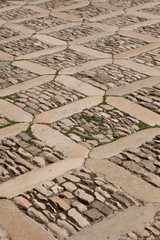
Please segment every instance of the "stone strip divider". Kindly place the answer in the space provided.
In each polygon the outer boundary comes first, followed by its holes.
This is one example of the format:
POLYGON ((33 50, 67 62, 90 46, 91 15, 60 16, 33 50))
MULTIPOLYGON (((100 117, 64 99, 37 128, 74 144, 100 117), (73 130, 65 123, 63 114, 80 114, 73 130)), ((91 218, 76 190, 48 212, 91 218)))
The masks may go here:
POLYGON ((56 162, 45 167, 35 169, 30 172, 26 173, 8 181, 0 184, 0 194, 1 198, 12 198, 18 195, 30 190, 34 188, 43 182, 51 180, 66 173, 66 172, 71 170, 74 169, 79 168, 83 165, 84 161, 84 159, 80 158, 69 158, 61 161, 56 162))
POLYGON ((131 93, 138 90, 139 89, 149 87, 151 87, 155 85, 160 83, 160 76, 158 77, 151 77, 135 82, 133 82, 133 83, 118 87, 115 87, 111 89, 107 90, 105 94, 108 96, 110 95, 119 96, 123 96, 123 95, 131 93))
POLYGON ((50 36, 46 35, 42 34, 44 35, 36 35, 32 37, 36 39, 37 39, 42 42, 48 44, 52 46, 60 46, 67 45, 67 43, 66 42, 50 36))
POLYGON ((117 64, 123 67, 127 67, 126 68, 134 70, 134 71, 138 72, 151 76, 160 76, 160 70, 153 67, 151 67, 141 64, 135 62, 131 60, 125 59, 116 59, 115 61, 114 59, 114 64, 117 64))
POLYGON ((34 124, 32 127, 33 134, 39 139, 47 145, 54 148, 56 151, 60 151, 65 157, 70 158, 85 158, 88 156, 89 150, 88 148, 78 143, 76 143, 68 137, 56 130, 55 130, 48 126, 43 124, 34 124))
POLYGON ((130 101, 129 100, 122 97, 116 97, 112 96, 106 98, 106 103, 113 106, 113 107, 117 108, 122 111, 128 114, 133 117, 134 117, 151 126, 160 125, 160 115, 157 114, 148 109, 130 101))
POLYGON ((39 64, 30 62, 25 60, 21 60, 23 61, 16 61, 12 62, 12 65, 17 67, 25 69, 33 73, 40 75, 51 75, 56 74, 56 70, 53 69, 48 67, 43 66, 39 64))
POLYGON ((49 13, 40 14, 42 13, 35 15, 31 15, 31 16, 18 19, 12 21, 13 24, 18 24, 25 21, 32 20, 39 18, 47 17, 49 14, 49 13))
POLYGON ((76 101, 61 107, 45 112, 38 114, 35 118, 34 122, 37 123, 45 123, 50 124, 57 121, 70 116, 76 113, 78 113, 84 110, 84 109, 93 107, 101 103, 102 101, 102 96, 94 96, 90 97, 87 97, 83 99, 76 101))
POLYGON ((63 24, 52 27, 38 31, 37 33, 40 34, 47 34, 51 32, 61 31, 62 30, 76 26, 80 26, 81 24, 81 22, 72 22, 74 23, 70 22, 72 23, 63 24))
POLYGON ((74 46, 70 46, 69 49, 71 49, 77 52, 78 52, 86 54, 90 56, 92 56, 96 58, 100 58, 104 59, 108 58, 111 59, 112 57, 112 55, 110 54, 104 53, 90 48, 82 46, 83 45, 78 45, 78 46, 76 45, 72 45, 74 46))
POLYGON ((77 72, 86 71, 92 68, 94 68, 108 64, 111 64, 112 63, 112 59, 100 59, 91 61, 81 64, 77 65, 77 66, 64 69, 60 70, 59 73, 60 75, 64 75, 66 74, 71 75, 77 73, 77 72))
POLYGON ((26 27, 22 25, 12 23, 8 23, 5 25, 3 26, 6 27, 12 30, 20 32, 22 34, 33 34, 35 31, 26 27))
POLYGON ((61 12, 68 11, 73 9, 80 8, 84 7, 90 4, 90 1, 86 0, 82 0, 78 3, 77 3, 67 6, 57 8, 52 11, 53 12, 61 12))
POLYGON ((137 6, 130 8, 133 10, 139 10, 147 8, 151 8, 159 4, 159 1, 151 1, 153 2, 143 3, 139 5, 139 3, 137 6))
POLYGON ((10 120, 18 122, 31 122, 33 118, 32 114, 26 112, 19 107, 13 104, 12 104, 9 102, 2 99, 0 99, 0 113, 10 120))
POLYGON ((135 24, 127 26, 120 28, 120 30, 132 30, 142 27, 148 26, 159 23, 160 22, 160 18, 156 19, 153 19, 145 21, 135 24))
POLYGON ((102 14, 94 17, 92 17, 88 19, 90 22, 94 22, 99 21, 110 18, 112 18, 125 13, 125 11, 123 10, 117 10, 119 11, 114 11, 106 14, 102 14))
POLYGON ((21 35, 15 36, 1 40, 0 39, 0 44, 4 44, 12 41, 17 41, 22 39, 31 37, 31 34, 23 34, 21 35))
POLYGON ((15 60, 19 60, 23 59, 27 60, 28 58, 28 60, 33 58, 37 58, 41 56, 48 55, 59 52, 60 51, 62 51, 66 49, 66 46, 55 46, 55 47, 42 50, 38 51, 23 55, 16 57, 15 60))
POLYGON ((120 35, 131 38, 134 38, 144 41, 148 43, 151 43, 158 42, 156 43, 160 42, 160 39, 158 38, 156 38, 152 36, 144 34, 138 33, 133 31, 125 30, 121 30, 117 33, 120 35))
POLYGON ((154 216, 155 215, 157 210, 155 207, 151 206, 144 206, 142 207, 134 206, 130 208, 118 213, 111 217, 104 220, 103 221, 93 225, 89 228, 87 230, 83 230, 81 231, 77 234, 72 236, 73 237, 68 238, 68 240, 91 240, 95 239, 102 240, 108 240, 106 239, 113 240, 118 240, 120 236, 137 228, 145 226, 146 223, 148 223, 153 220, 154 216))
POLYGON ((81 44, 94 40, 94 41, 100 38, 110 36, 116 33, 117 30, 118 32, 118 27, 112 26, 111 28, 111 26, 107 29, 106 27, 106 31, 103 31, 99 33, 97 33, 87 36, 74 40, 69 43, 70 47, 72 45, 81 44))
MULTIPOLYGON (((9 233, 12 237, 12 239, 17 240, 57 240, 51 234, 43 229, 40 225, 36 223, 28 217, 15 206, 11 201, 7 200, 0 200, 0 217, 1 215, 0 221, 0 225, 7 229, 9 233)), ((7 239, 9 238, 4 238, 7 239)))
POLYGON ((0 50, 1 61, 12 61, 14 57, 11 55, 7 53, 0 50))
POLYGON ((20 8, 20 5, 13 5, 15 6, 11 5, 13 6, 9 6, 1 8, 0 9, 0 13, 12 10, 19 8, 20 8))
POLYGON ((102 159, 103 158, 110 158, 110 157, 118 154, 126 149, 135 149, 140 146, 144 143, 148 141, 151 141, 156 135, 160 135, 160 128, 151 128, 143 130, 142 130, 133 134, 119 139, 113 142, 100 146, 96 148, 91 151, 89 156, 92 158, 102 159))
POLYGON ((148 51, 153 50, 160 47, 160 42, 158 43, 152 43, 142 46, 141 47, 129 50, 122 53, 120 53, 114 56, 114 59, 124 59, 136 56, 142 53, 144 53, 148 51))
POLYGON ((67 13, 63 12, 54 12, 50 13, 51 16, 62 19, 69 21, 76 22, 81 22, 82 18, 81 20, 81 17, 75 15, 71 15, 67 13))
POLYGON ((64 86, 68 88, 82 93, 87 96, 103 96, 105 93, 106 92, 102 90, 93 86, 92 85, 81 81, 73 77, 66 75, 60 75, 62 76, 57 76, 55 79, 55 81, 59 83, 64 85, 64 86))
POLYGON ((137 11, 130 9, 129 8, 126 12, 128 13, 126 14, 130 14, 140 18, 152 19, 150 20, 155 19, 159 19, 160 17, 158 15, 150 13, 143 12, 141 11, 137 11))
POLYGON ((142 201, 145 203, 155 203, 160 202, 160 190, 143 180, 139 177, 132 174, 128 171, 121 167, 105 159, 92 159, 92 158, 87 160, 85 166, 93 171, 97 172, 106 176, 107 180, 118 186, 124 191, 138 200, 142 201))
POLYGON ((26 131, 29 125, 28 123, 19 123, 6 127, 0 129, 0 140, 1 140, 8 137, 17 135, 18 134, 23 131, 26 131))
POLYGON ((32 79, 15 85, 9 86, 8 88, 2 89, 0 91, 0 97, 2 97, 7 96, 12 94, 22 92, 20 91, 25 91, 25 90, 39 86, 39 85, 47 83, 53 80, 55 76, 53 75, 44 75, 46 76, 42 76, 35 78, 32 79))

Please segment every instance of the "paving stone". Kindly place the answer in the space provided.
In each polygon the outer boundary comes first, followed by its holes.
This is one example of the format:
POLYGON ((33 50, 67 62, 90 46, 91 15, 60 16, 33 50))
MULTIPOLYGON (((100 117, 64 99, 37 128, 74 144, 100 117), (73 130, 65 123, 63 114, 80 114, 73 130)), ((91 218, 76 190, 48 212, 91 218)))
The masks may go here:
POLYGON ((89 223, 86 218, 85 218, 73 208, 68 211, 68 215, 75 221, 76 221, 76 222, 79 226, 83 228, 89 226, 89 223))
POLYGON ((55 204, 56 204, 61 208, 66 211, 71 208, 70 207, 70 206, 62 199, 58 197, 51 197, 50 200, 55 204))
POLYGON ((111 214, 111 210, 104 204, 98 201, 96 201, 92 203, 92 207, 97 209, 105 215, 107 216, 111 214))
POLYGON ((94 199, 91 195, 87 194, 84 190, 78 189, 73 193, 80 199, 80 200, 85 202, 89 204, 93 202, 94 200, 94 199))
POLYGON ((89 210, 84 212, 85 215, 89 217, 92 221, 95 221, 103 217, 103 213, 102 215, 97 209, 91 209, 89 210))
POLYGON ((73 202, 72 206, 76 208, 81 212, 83 212, 87 210, 87 207, 83 204, 77 201, 75 202, 73 202))
POLYGON ((47 223, 48 221, 48 220, 43 214, 32 207, 31 207, 29 208, 28 208, 27 212, 29 216, 34 217, 36 219, 38 219, 36 220, 42 223, 47 223))
POLYGON ((15 203, 19 205, 21 207, 27 209, 30 207, 31 207, 32 204, 26 199, 20 196, 19 197, 15 197, 14 199, 15 203))
POLYGON ((71 192, 72 192, 78 188, 75 186, 76 185, 70 182, 66 182, 61 186, 65 187, 65 189, 71 192))
POLYGON ((68 234, 66 230, 57 226, 56 224, 52 223, 48 223, 48 227, 52 230, 50 231, 53 231, 53 235, 54 233, 55 237, 58 237, 63 240, 67 238, 68 236, 68 234))

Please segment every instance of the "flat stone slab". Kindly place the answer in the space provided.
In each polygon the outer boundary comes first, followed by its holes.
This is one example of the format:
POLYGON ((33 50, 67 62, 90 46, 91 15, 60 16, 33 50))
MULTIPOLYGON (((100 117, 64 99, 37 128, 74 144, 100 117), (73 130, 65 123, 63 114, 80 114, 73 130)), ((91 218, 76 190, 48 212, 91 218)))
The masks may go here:
POLYGON ((81 64, 80 64, 74 67, 64 69, 60 70, 59 74, 62 75, 68 74, 69 75, 74 74, 78 72, 85 71, 89 70, 89 69, 101 66, 108 64, 111 64, 112 63, 112 59, 100 59, 91 61, 81 64))
POLYGON ((146 36, 146 34, 137 33, 133 31, 126 30, 126 31, 121 30, 117 33, 123 36, 125 36, 131 38, 135 38, 149 43, 160 42, 160 39, 154 37, 149 35, 146 36))
POLYGON ((145 53, 146 52, 160 47, 160 43, 149 43, 151 44, 147 44, 141 47, 129 50, 119 54, 115 55, 115 59, 124 59, 136 56, 142 53, 145 53))
POLYGON ((96 148, 91 151, 90 156, 92 158, 99 158, 97 159, 106 158, 110 158, 110 157, 118 154, 124 150, 130 148, 136 148, 140 146, 144 143, 148 141, 151 141, 155 136, 160 134, 160 128, 149 128, 151 129, 146 129, 128 136, 121 138, 115 141, 96 148))
POLYGON ((27 54, 16 57, 15 60, 25 59, 29 59, 28 60, 33 58, 37 58, 41 56, 52 54, 66 49, 66 46, 55 46, 55 47, 42 50, 27 54))
POLYGON ((72 140, 63 134, 58 131, 53 129, 46 125, 42 124, 34 124, 32 127, 33 134, 39 139, 47 145, 51 147, 54 147, 55 150, 62 152, 65 157, 74 158, 85 158, 88 156, 89 150, 89 149, 84 146, 80 144, 76 143, 72 140))
POLYGON ((88 96, 103 96, 105 92, 104 91, 89 84, 81 81, 73 77, 66 75, 62 76, 60 76, 56 77, 55 81, 59 83, 64 85, 65 86, 70 89, 75 90, 84 94, 88 96))
POLYGON ((106 100, 107 104, 111 105, 116 108, 117 108, 122 111, 123 111, 131 116, 136 118, 147 124, 151 126, 160 125, 160 115, 157 114, 148 109, 130 101, 129 100, 122 97, 107 97, 106 100))
POLYGON ((35 35, 33 38, 40 40, 42 42, 50 45, 53 46, 60 45, 58 46, 67 45, 67 43, 66 42, 50 36, 46 35, 35 35))
POLYGON ((137 72, 138 72, 151 76, 155 76, 159 77, 160 75, 160 70, 153 67, 147 66, 146 65, 137 63, 131 60, 121 59, 116 59, 115 58, 114 63, 126 68, 131 69, 137 72))
POLYGON ((123 191, 124 191, 138 200, 144 201, 145 203, 149 202, 150 203, 156 203, 160 201, 160 190, 154 187, 145 181, 138 177, 132 174, 128 171, 121 167, 105 159, 88 159, 86 162, 86 167, 94 171, 105 175, 108 181, 109 181, 123 189, 123 191))
POLYGON ((23 131, 26 131, 29 125, 28 123, 17 123, 19 124, 15 124, 11 126, 5 127, 1 129, 0 130, 0 139, 6 138, 7 137, 14 136, 18 134, 23 131))
POLYGON ((70 46, 69 48, 75 51, 82 53, 98 58, 110 58, 111 60, 112 56, 113 55, 105 53, 95 50, 85 47, 81 45, 73 45, 75 46, 70 46))
POLYGON ((153 220, 155 214, 157 210, 155 207, 151 206, 137 207, 139 206, 134 206, 130 208, 116 214, 112 217, 108 218, 105 220, 94 225, 87 229, 82 231, 75 235, 74 235, 68 239, 71 240, 91 240, 95 239, 104 240, 110 239, 108 240, 118 240, 119 237, 124 234, 137 228, 141 226, 143 227, 147 223, 148 223, 153 220))
POLYGON ((10 120, 12 120, 18 122, 31 122, 33 118, 33 116, 29 113, 26 112, 20 108, 2 99, 0 99, 0 113, 10 120))
POLYGON ((123 95, 131 93, 138 90, 139 89, 147 87, 151 87, 159 83, 160 83, 160 76, 158 77, 150 77, 133 83, 118 87, 115 87, 106 91, 106 95, 109 96, 107 95, 112 95, 123 96, 123 95))
POLYGON ((41 226, 34 222, 29 218, 14 205, 11 201, 7 200, 0 200, 0 225, 2 225, 9 233, 11 237, 11 239, 18 240, 36 240, 34 239, 43 240, 53 240, 56 239, 47 232, 48 231, 43 230, 41 226))
POLYGON ((54 75, 49 75, 45 76, 41 76, 37 78, 34 78, 25 82, 20 83, 15 85, 13 85, 7 88, 0 90, 0 97, 2 97, 16 93, 27 90, 28 89, 33 88, 42 84, 48 83, 49 82, 53 80, 54 79, 54 75))
POLYGON ((37 123, 52 123, 62 119, 70 116, 76 113, 78 113, 87 108, 90 108, 97 105, 102 102, 102 97, 100 96, 95 96, 91 97, 88 97, 71 103, 61 107, 42 113, 38 114, 35 118, 34 122, 37 123))
MULTIPOLYGON (((0 196, 3 198, 12 198, 16 196, 34 188, 43 182, 51 180, 66 173, 66 172, 71 170, 74 169, 79 168, 83 165, 84 161, 84 159, 80 158, 71 158, 69 159, 65 159, 61 161, 58 161, 45 167, 36 169, 30 172, 24 174, 8 181, 1 184, 0 185, 0 196)), ((0 218, 1 220, 1 216, 0 214, 0 218)))
POLYGON ((19 67, 27 70, 36 74, 40 75, 55 74, 56 72, 57 71, 48 67, 42 66, 40 64, 34 63, 27 61, 16 61, 11 64, 14 66, 19 67))

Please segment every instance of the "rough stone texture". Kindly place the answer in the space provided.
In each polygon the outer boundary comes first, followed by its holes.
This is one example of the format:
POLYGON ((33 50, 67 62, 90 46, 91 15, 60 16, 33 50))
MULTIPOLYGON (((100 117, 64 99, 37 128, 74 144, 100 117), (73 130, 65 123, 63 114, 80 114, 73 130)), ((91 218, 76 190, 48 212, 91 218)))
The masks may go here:
POLYGON ((159 239, 160 233, 159 196, 160 180, 160 131, 159 127, 160 101, 160 21, 159 14, 160 6, 159 1, 145 0, 106 0, 82 0, 53 0, 26 0, 22 1, 0 1, 0 56, 0 199, 0 238, 5 240, 34 239, 88 239, 144 240, 159 239), (87 168, 83 165, 85 158, 87 168), (86 160, 88 156, 93 158, 86 160), (9 201, 1 198, 9 198, 9 201))
POLYGON ((74 209, 70 209, 68 212, 68 215, 75 220, 80 227, 87 227, 89 224, 89 222, 83 217, 74 209))

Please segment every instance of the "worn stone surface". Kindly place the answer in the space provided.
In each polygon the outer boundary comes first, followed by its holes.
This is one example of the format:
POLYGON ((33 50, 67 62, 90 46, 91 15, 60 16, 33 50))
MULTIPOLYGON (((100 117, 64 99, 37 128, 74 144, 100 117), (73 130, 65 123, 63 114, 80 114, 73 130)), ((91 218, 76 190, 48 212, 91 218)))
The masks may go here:
POLYGON ((160 116, 160 34, 159 1, 145 0, 106 0, 66 0, 28 0, 23 1, 0 1, 0 8, 0 114, 0 236, 3 240, 36 239, 85 239, 144 240, 159 239, 160 233, 159 199, 160 177, 160 116), (11 200, 1 200, 6 197, 11 200))

